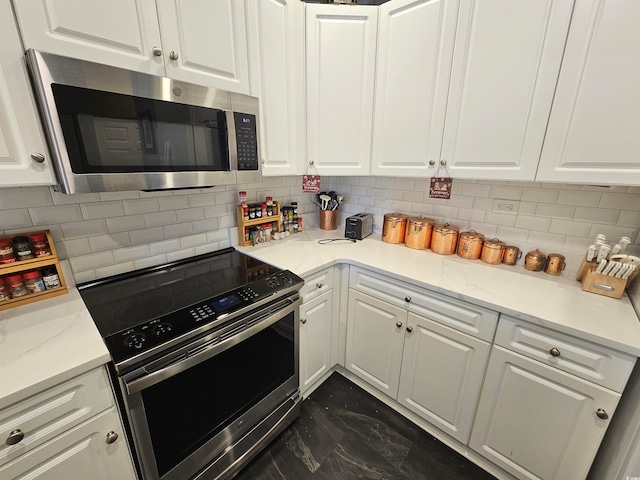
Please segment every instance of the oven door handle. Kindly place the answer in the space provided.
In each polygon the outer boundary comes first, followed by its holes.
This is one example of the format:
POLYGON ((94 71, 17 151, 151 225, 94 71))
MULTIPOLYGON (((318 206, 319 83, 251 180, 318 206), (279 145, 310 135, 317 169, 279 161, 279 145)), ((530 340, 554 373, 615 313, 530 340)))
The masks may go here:
MULTIPOLYGON (((291 313, 296 312, 303 301, 299 298, 295 299, 286 299, 289 304, 241 332, 212 345, 205 344, 181 355, 175 356, 160 368, 150 372, 145 368, 141 369, 144 373, 140 376, 140 370, 131 373, 135 378, 128 381, 126 375, 122 380, 128 394, 131 395, 180 373, 203 362, 220 353, 236 345, 240 342, 265 329, 279 321, 291 313)), ((296 320, 293 325, 298 325, 296 320)))

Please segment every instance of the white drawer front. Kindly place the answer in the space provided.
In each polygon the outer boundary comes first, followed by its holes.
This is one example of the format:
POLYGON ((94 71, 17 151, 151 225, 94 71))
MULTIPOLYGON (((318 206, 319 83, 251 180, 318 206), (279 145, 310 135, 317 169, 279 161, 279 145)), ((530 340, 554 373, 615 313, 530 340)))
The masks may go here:
POLYGON ((502 316, 497 331, 495 343, 503 347, 590 381, 618 392, 622 392, 635 363, 636 358, 611 349, 544 328, 537 325, 529 324, 507 316, 502 316))
POLYGON ((352 288, 389 302, 395 305, 404 307, 408 310, 424 316, 432 320, 486 341, 491 342, 497 325, 498 313, 485 308, 476 306, 467 302, 433 292, 357 267, 351 267, 349 285, 352 288))
POLYGON ((45 442, 113 405, 113 399, 109 382, 105 370, 98 368, 6 408, 0 411, 0 466, 29 451, 45 442), (20 430, 24 435, 21 441, 13 445, 7 445, 6 440, 15 430, 20 430))
POLYGON ((302 298, 304 302, 308 301, 333 288, 333 275, 334 271, 333 266, 329 268, 306 277, 305 278, 305 283, 300 292, 302 298))

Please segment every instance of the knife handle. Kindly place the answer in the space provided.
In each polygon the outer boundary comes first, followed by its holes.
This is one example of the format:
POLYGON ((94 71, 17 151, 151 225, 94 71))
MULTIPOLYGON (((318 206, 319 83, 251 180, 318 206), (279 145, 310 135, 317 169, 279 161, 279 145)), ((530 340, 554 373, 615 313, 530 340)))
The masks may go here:
POLYGON ((596 252, 597 248, 595 244, 594 246, 593 244, 588 247, 586 256, 586 260, 589 262, 593 261, 596 256, 596 252))

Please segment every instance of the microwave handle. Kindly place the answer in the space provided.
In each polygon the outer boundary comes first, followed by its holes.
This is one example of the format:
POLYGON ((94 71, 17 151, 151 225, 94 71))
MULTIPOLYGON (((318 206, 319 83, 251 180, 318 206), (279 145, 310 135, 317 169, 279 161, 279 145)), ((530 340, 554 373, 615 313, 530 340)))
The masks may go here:
POLYGON ((234 115, 233 111, 228 110, 225 111, 227 134, 227 139, 229 155, 229 162, 231 171, 238 171, 238 155, 237 134, 235 122, 234 115))

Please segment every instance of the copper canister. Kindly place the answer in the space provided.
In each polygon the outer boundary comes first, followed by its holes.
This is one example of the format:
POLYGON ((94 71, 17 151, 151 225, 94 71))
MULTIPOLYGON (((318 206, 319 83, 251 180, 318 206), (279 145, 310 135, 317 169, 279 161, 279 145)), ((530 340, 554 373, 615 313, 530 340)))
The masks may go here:
POLYGON ((501 264, 503 256, 506 245, 498 239, 494 238, 493 240, 485 241, 482 249, 481 258, 480 258, 482 262, 490 264, 501 264))
POLYGON ((542 271, 545 265, 546 258, 545 254, 536 249, 535 251, 529 251, 525 257, 525 264, 524 262, 525 269, 532 271, 542 271))
POLYGON ((547 258, 544 270, 545 273, 558 276, 564 269, 566 265, 564 256, 560 254, 550 253, 547 258))
POLYGON ((502 262, 506 265, 511 265, 509 266, 515 265, 518 259, 521 258, 522 254, 517 246, 513 246, 507 245, 505 249, 502 262))
POLYGON ((419 216, 417 217, 409 217, 407 220, 406 232, 404 242, 407 247, 417 249, 428 249, 431 243, 432 232, 435 221, 431 219, 419 216))
POLYGON ((407 215, 396 212, 394 213, 389 213, 384 215, 384 220, 382 238, 384 242, 395 244, 402 243, 404 242, 407 218, 407 215))
POLYGON ((466 232, 461 232, 459 236, 457 251, 457 255, 463 258, 475 260, 480 258, 481 253, 484 240, 484 235, 477 233, 474 229, 466 232))
POLYGON ((431 242, 431 250, 435 253, 447 255, 453 254, 456 252, 457 240, 458 242, 459 227, 450 225, 446 222, 445 224, 434 225, 431 242))

